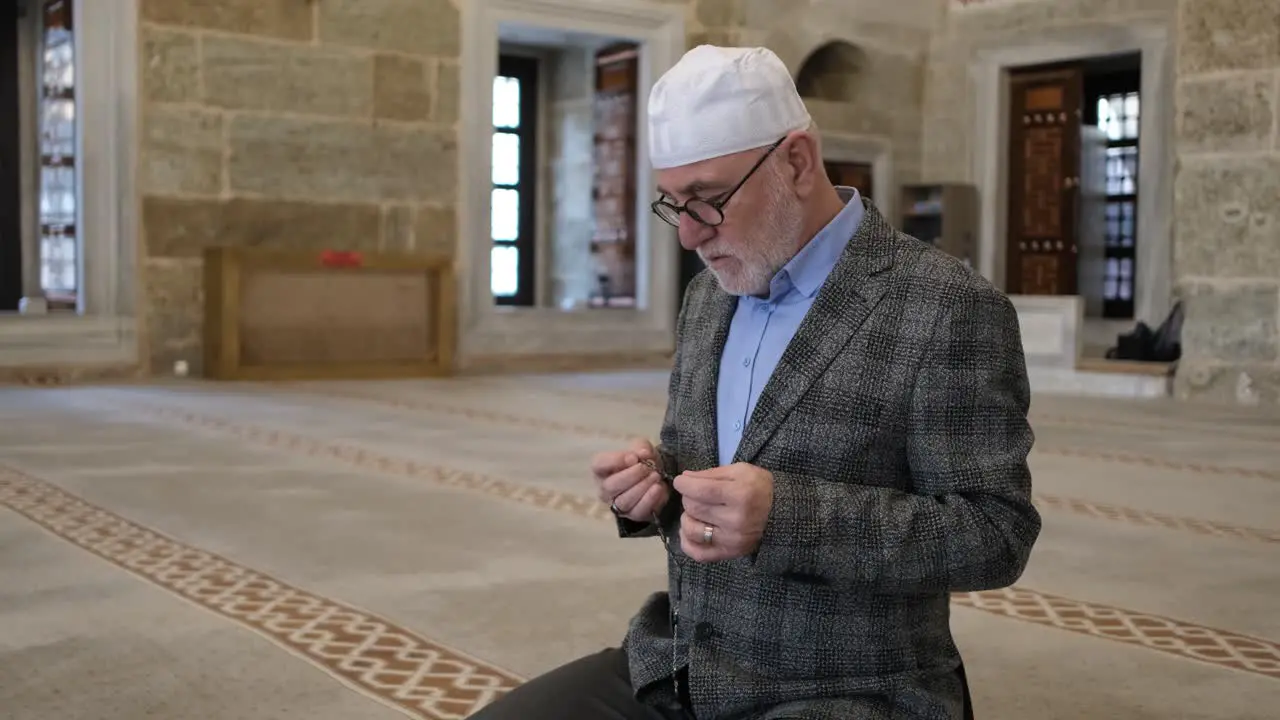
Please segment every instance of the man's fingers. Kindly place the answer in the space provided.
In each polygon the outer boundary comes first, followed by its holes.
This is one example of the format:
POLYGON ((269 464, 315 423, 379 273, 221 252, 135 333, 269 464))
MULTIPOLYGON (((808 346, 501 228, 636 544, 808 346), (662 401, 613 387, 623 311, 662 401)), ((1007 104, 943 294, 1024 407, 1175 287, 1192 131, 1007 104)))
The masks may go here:
MULTIPOLYGON (((704 541, 705 530, 710 524, 686 512, 681 517, 680 533, 682 541, 685 545, 702 546, 707 545, 704 541)), ((715 529, 713 525, 713 543, 715 529)))
POLYGON ((723 505, 729 501, 729 492, 732 488, 732 482, 719 478, 684 473, 674 479, 674 488, 685 497, 709 505, 723 505))
POLYGON ((651 442, 646 439, 640 438, 636 438, 629 443, 628 450, 635 454, 642 460, 654 460, 655 450, 651 442))
POLYGON ((641 499, 626 513, 631 519, 639 521, 649 519, 658 513, 669 499, 667 487, 662 483, 657 481, 656 475, 654 481, 648 484, 641 499))
POLYGON ((620 472, 632 466, 639 464, 642 459, 650 459, 653 453, 652 448, 645 450, 641 447, 640 452, 634 449, 623 451, 601 453, 594 456, 591 465, 592 473, 599 479, 603 479, 620 472), (649 452, 649 457, 644 456, 644 452, 649 452))
POLYGON ((620 493, 613 496, 611 502, 622 514, 632 514, 639 506, 645 495, 650 489, 655 481, 653 477, 645 478, 624 490, 620 493))
POLYGON ((736 527, 741 514, 736 508, 726 505, 713 505, 691 499, 685 495, 683 505, 684 513, 703 525, 711 525, 717 527, 736 527))
POLYGON ((606 478, 618 472, 626 467, 625 458, 627 452, 606 452, 595 455, 592 460, 591 466, 591 470, 594 476, 600 479, 606 478))
POLYGON ((679 538, 680 537, 682 551, 692 559, 698 562, 712 562, 731 559, 742 555, 739 549, 742 545, 743 535, 714 524, 706 522, 702 519, 685 512, 681 517, 679 538), (712 528, 711 543, 705 543, 705 533, 708 526, 712 528))
POLYGON ((647 467, 639 464, 634 464, 609 476, 602 481, 601 486, 602 495, 611 501, 640 483, 648 479, 657 479, 657 474, 647 467))

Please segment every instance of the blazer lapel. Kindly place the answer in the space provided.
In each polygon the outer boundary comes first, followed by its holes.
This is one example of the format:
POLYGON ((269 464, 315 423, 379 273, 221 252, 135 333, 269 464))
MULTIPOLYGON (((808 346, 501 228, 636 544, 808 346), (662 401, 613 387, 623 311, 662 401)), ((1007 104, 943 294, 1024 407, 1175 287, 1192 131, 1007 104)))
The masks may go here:
POLYGON ((737 303, 737 298, 722 291, 714 279, 707 276, 697 302, 691 303, 684 333, 685 350, 682 354, 685 390, 682 394, 690 403, 689 423, 682 428, 681 442, 690 469, 700 470, 719 466, 717 414, 717 392, 721 355, 737 303))
POLYGON ((895 232, 870 202, 865 202, 865 214, 858 230, 817 295, 812 306, 785 350, 776 368, 762 391, 735 455, 736 462, 752 462, 814 382, 834 360, 871 314, 887 287, 887 272, 892 264, 895 232))

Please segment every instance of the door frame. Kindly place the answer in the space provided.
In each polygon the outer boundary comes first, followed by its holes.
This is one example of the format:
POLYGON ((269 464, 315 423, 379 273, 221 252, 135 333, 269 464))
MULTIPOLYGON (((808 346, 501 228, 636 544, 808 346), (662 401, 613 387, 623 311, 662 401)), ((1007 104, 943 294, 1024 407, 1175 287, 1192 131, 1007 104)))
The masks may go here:
POLYGON ((819 128, 822 145, 822 158, 824 162, 869 164, 872 168, 873 195, 871 199, 881 213, 892 222, 896 221, 896 209, 897 187, 893 181, 892 142, 887 138, 880 136, 833 132, 828 132, 819 128))
POLYGON ((1106 55, 1136 52, 1141 53, 1142 103, 1140 134, 1144 150, 1139 156, 1138 235, 1135 319, 1159 324, 1172 306, 1173 286, 1172 248, 1173 170, 1176 151, 1173 132, 1174 68, 1169 26, 1164 21, 1118 25, 1085 25, 1056 29, 1053 39, 1011 37, 977 53, 968 68, 974 89, 973 181, 979 193, 981 207, 978 240, 979 272, 999 288, 1005 288, 1007 225, 1009 130, 1009 73, 1013 68, 1077 61, 1106 55))
MULTIPOLYGON (((0 366, 43 365, 135 365, 143 355, 138 336, 142 273, 139 264, 140 199, 138 169, 140 101, 139 0, 74 0, 73 17, 79 31, 75 33, 78 153, 89 160, 82 167, 78 185, 81 237, 81 306, 79 315, 53 316, 0 314, 0 366)), ((23 242, 38 243, 35 204, 29 202, 23 242)), ((35 157, 27 153, 30 164, 23 166, 24 178, 36 188, 35 157)), ((38 284, 39 258, 28 254, 34 264, 23 267, 38 284)), ((24 121, 35 122, 35 106, 23 114, 24 121)), ((35 92, 31 87, 24 91, 28 102, 34 102, 35 92)))
MULTIPOLYGON (((654 183, 647 153, 638 153, 636 172, 637 209, 636 214, 637 307, 563 312, 559 307, 498 307, 490 292, 489 225, 491 130, 485 123, 462 123, 459 127, 457 161, 458 184, 457 211, 459 240, 455 255, 458 307, 457 366, 463 370, 526 357, 668 353, 675 347, 675 289, 678 261, 674 230, 652 216, 648 208, 654 183)), ((473 0, 462 4, 460 79, 461 117, 488 118, 492 112, 492 86, 500 42, 536 44, 577 34, 624 39, 640 44, 641 62, 637 117, 645 117, 648 89, 656 78, 676 63, 686 50, 685 9, 643 0, 613 0, 604 4, 584 4, 561 0, 473 0)), ((637 124, 637 147, 647 147, 647 125, 637 124)))

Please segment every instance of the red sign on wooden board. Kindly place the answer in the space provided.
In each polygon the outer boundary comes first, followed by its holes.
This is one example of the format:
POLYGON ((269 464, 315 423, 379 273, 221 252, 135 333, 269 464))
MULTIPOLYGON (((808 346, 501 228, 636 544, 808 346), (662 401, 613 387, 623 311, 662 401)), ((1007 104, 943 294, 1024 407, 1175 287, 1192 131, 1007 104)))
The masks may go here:
POLYGON ((320 254, 320 262, 324 267, 331 268, 356 268, 362 266, 362 257, 359 252, 351 251, 325 250, 320 254))

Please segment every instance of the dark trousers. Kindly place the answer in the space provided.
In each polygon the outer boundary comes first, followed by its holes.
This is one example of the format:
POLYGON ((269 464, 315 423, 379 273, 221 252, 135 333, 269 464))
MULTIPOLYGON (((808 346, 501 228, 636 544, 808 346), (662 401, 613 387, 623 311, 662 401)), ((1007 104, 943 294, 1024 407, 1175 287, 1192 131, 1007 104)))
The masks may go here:
MULTIPOLYGON (((658 709, 644 705, 634 699, 626 654, 621 649, 611 648, 569 663, 524 684, 472 715, 468 720, 688 720, 690 716, 664 713, 658 709)), ((964 668, 962 664, 958 670, 964 693, 964 720, 973 720, 971 701, 964 668)))
POLYGON ((642 704, 634 699, 626 654, 619 648, 611 648, 569 663, 523 684, 471 716, 469 720, 683 720, 642 704))

